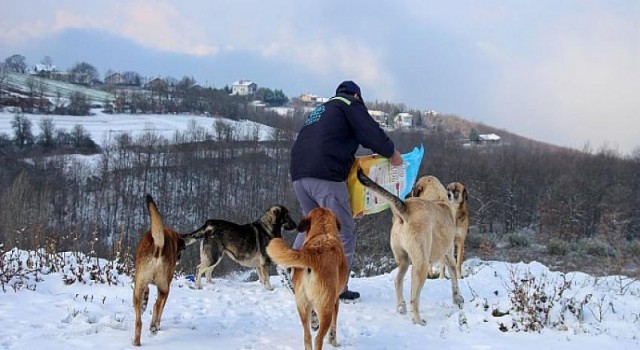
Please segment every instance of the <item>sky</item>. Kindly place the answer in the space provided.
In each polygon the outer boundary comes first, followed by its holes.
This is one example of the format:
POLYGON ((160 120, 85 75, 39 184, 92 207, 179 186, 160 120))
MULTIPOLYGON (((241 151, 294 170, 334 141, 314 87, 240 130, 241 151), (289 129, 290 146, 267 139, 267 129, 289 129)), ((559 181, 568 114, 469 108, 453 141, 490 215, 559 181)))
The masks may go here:
POLYGON ((540 141, 581 149, 589 145, 591 149, 607 148, 629 153, 639 147, 640 125, 640 2, 633 0, 539 0, 500 1, 496 0, 427 1, 423 0, 373 1, 358 0, 347 2, 332 0, 317 2, 286 0, 271 2, 252 0, 221 1, 217 0, 92 1, 74 0, 12 2, 1 0, 0 31, 0 59, 17 53, 24 55, 31 66, 49 55, 61 70, 83 61, 94 65, 103 76, 107 71, 135 71, 145 76, 194 77, 199 83, 220 88, 240 79, 248 79, 261 86, 283 90, 290 98, 305 92, 330 97, 341 80, 355 80, 361 87, 365 101, 387 101, 404 104, 409 108, 453 114, 540 141))
MULTIPOLYGON (((471 258, 465 261, 460 289, 465 301, 462 309, 453 306, 450 281, 445 279, 428 280, 421 294, 420 314, 427 320, 426 326, 413 325, 410 314, 396 314, 393 281, 397 271, 372 277, 354 277, 350 279, 350 288, 361 292, 360 302, 339 305, 337 337, 341 349, 391 350, 406 349, 506 350, 510 349, 533 350, 559 349, 574 350, 607 349, 630 350, 640 347, 640 299, 640 282, 619 276, 597 278, 578 272, 563 274, 550 270, 537 262, 512 264, 471 258), (533 279, 536 286, 545 285, 543 294, 556 301, 549 314, 549 324, 540 332, 523 332, 510 327, 521 318, 514 311, 502 316, 492 316, 493 309, 505 313, 511 309, 510 294, 515 288, 511 280, 533 279), (565 279, 571 282, 560 298, 552 296, 565 279), (582 322, 569 310, 569 304, 584 312, 582 322), (501 323, 508 328, 501 332, 501 323)), ((96 283, 89 278, 90 265, 95 264, 95 258, 78 261, 79 254, 57 253, 66 266, 53 273, 45 266, 35 275, 32 268, 25 269, 27 252, 12 250, 3 256, 6 270, 22 261, 24 277, 20 288, 18 278, 9 279, 0 295, 0 349, 89 349, 94 350, 133 349, 134 314, 132 307, 132 282, 130 276, 114 274, 117 284, 96 283), (78 266, 85 266, 82 283, 78 278, 78 266)), ((303 347, 302 327, 296 311, 294 296, 280 284, 279 277, 271 275, 272 291, 265 290, 259 282, 247 279, 252 269, 234 275, 215 276, 211 283, 204 281, 202 290, 193 289, 194 283, 183 274, 173 280, 162 318, 160 331, 154 336, 149 331, 152 306, 142 316, 141 349, 260 349, 299 349, 303 347)), ((157 294, 156 287, 150 286, 150 303, 154 302, 157 294)), ((410 280, 407 276, 403 294, 408 297, 410 280)), ((106 261, 99 261, 103 279, 106 261)), ((325 349, 334 348, 325 341, 325 349)))

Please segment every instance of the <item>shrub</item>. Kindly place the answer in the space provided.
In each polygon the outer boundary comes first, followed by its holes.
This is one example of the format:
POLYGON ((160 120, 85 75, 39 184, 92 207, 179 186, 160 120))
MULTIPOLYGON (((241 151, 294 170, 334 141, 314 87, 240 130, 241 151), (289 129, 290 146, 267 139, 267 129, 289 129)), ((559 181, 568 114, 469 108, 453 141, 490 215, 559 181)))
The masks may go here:
POLYGON ((520 234, 514 233, 506 235, 507 240, 509 244, 512 248, 527 247, 531 246, 531 240, 528 236, 520 234))
POLYGON ((578 248, 583 251, 587 254, 601 257, 614 256, 615 254, 613 248, 608 244, 597 239, 587 238, 589 239, 583 239, 578 242, 578 248))
POLYGON ((562 240, 558 239, 552 239, 547 245, 547 250, 549 254, 556 255, 564 255, 568 252, 569 248, 569 244, 566 242, 562 240))
POLYGON ((479 235, 474 235, 470 234, 466 237, 465 244, 469 249, 479 249, 480 246, 484 238, 483 236, 479 235))

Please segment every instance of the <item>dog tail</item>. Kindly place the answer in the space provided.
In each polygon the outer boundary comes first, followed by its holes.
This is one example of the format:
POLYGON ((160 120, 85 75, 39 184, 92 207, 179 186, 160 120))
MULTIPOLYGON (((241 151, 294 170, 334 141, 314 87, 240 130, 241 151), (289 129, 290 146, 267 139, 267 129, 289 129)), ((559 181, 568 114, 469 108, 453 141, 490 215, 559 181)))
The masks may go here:
POLYGON ((204 225, 192 232, 188 234, 183 235, 180 237, 184 240, 185 246, 188 246, 195 242, 198 239, 202 239, 215 231, 216 221, 214 220, 207 220, 204 225))
POLYGON ((147 208, 149 212, 151 224, 151 231, 153 239, 154 244, 157 248, 155 256, 159 255, 159 251, 161 251, 164 245, 164 229, 161 216, 153 199, 151 195, 147 194, 146 199, 147 208))
POLYGON ((405 202, 398 197, 391 193, 375 182, 365 174, 362 168, 358 168, 357 173, 357 177, 360 183, 364 186, 369 188, 380 195, 388 201, 393 212, 399 216, 403 221, 407 221, 408 213, 407 208, 405 202))
POLYGON ((269 256, 275 263, 281 266, 286 267, 298 267, 305 268, 310 267, 309 264, 304 261, 300 252, 292 249, 285 243, 283 239, 279 238, 273 238, 269 243, 266 249, 269 256))

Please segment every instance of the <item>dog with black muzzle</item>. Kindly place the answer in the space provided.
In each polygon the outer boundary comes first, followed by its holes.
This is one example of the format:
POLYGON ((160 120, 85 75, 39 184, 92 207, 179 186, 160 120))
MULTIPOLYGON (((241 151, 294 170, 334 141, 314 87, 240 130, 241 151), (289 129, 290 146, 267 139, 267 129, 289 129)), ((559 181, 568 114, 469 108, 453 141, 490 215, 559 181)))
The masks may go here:
POLYGON ((410 197, 403 201, 365 175, 363 169, 358 169, 357 178, 362 184, 388 201, 393 215, 393 221, 390 234, 390 244, 398 269, 395 282, 397 311, 401 314, 407 313, 407 308, 403 293, 404 278, 410 265, 412 265, 411 280, 411 299, 410 303, 413 316, 412 322, 426 326, 426 322, 419 313, 420 303, 420 294, 433 264, 444 261, 451 277, 452 291, 452 298, 455 305, 462 308, 464 300, 460 293, 455 259, 453 255, 454 240, 456 233, 455 208, 449 200, 429 200, 418 197, 410 197))
POLYGON ((193 232, 182 236, 187 246, 202 238, 200 249, 200 263, 197 267, 196 280, 195 284, 197 289, 202 289, 201 279, 204 274, 208 282, 212 281, 212 273, 215 267, 219 264, 225 253, 233 260, 246 267, 256 267, 259 279, 266 290, 273 290, 269 278, 269 267, 272 262, 266 252, 266 247, 272 239, 282 237, 282 230, 296 230, 297 225, 290 215, 288 209, 280 205, 275 205, 266 210, 258 220, 247 224, 237 224, 229 221, 212 219, 206 221, 204 225, 193 232))

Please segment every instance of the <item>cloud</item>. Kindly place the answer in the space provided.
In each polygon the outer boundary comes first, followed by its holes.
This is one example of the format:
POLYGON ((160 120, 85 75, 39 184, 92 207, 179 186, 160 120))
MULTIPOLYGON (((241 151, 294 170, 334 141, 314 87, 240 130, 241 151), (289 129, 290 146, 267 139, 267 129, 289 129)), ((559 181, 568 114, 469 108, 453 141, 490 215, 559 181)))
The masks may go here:
POLYGON ((303 67, 317 76, 330 78, 335 81, 347 79, 352 79, 376 94, 389 96, 393 94, 395 84, 392 77, 386 72, 381 61, 381 53, 373 51, 370 47, 363 43, 358 42, 356 38, 347 37, 338 33, 332 33, 328 35, 316 35, 312 37, 305 36, 299 37, 289 28, 283 28, 272 42, 261 46, 259 50, 260 54, 267 58, 275 58, 303 67))
POLYGON ((627 152, 640 145, 639 137, 640 121, 637 114, 640 109, 640 100, 636 97, 640 88, 640 65, 638 61, 640 50, 640 41, 634 42, 628 38, 637 37, 638 31, 635 25, 616 16, 600 11, 594 11, 578 16, 565 18, 565 23, 550 26, 549 30, 540 32, 535 51, 522 54, 511 52, 511 59, 502 61, 504 65, 500 82, 494 94, 493 111, 501 120, 498 124, 510 130, 539 139, 580 149, 588 143, 595 147, 608 146, 627 152))
POLYGON ((41 19, 32 20, 24 22, 14 23, 4 22, 4 18, 0 23, 0 43, 11 44, 15 44, 23 42, 42 37, 43 35, 48 34, 51 30, 48 21, 41 19))
POLYGON ((40 38, 70 29, 85 29, 100 30, 126 38, 148 48, 164 51, 197 56, 214 56, 222 50, 211 43, 200 23, 196 23, 185 16, 167 1, 155 1, 151 2, 139 0, 125 2, 105 3, 96 2, 95 8, 88 8, 80 4, 68 3, 58 7, 45 3, 43 8, 33 12, 33 17, 38 19, 24 18, 13 19, 5 24, 0 24, 0 42, 13 43, 18 43, 40 38))
POLYGON ((198 25, 186 18, 173 6, 166 2, 158 2, 136 1, 117 6, 116 13, 122 16, 122 24, 117 27, 120 34, 141 44, 162 50, 198 56, 209 56, 217 54, 220 50, 215 46, 210 44, 203 29, 198 25))
POLYGON ((203 30, 183 16, 174 6, 165 1, 130 1, 125 4, 116 3, 110 8, 105 10, 94 17, 74 10, 56 11, 54 28, 59 31, 72 28, 79 28, 98 29, 125 37, 143 46, 159 50, 198 56, 210 56, 218 53, 219 49, 213 45, 209 44, 203 30))

